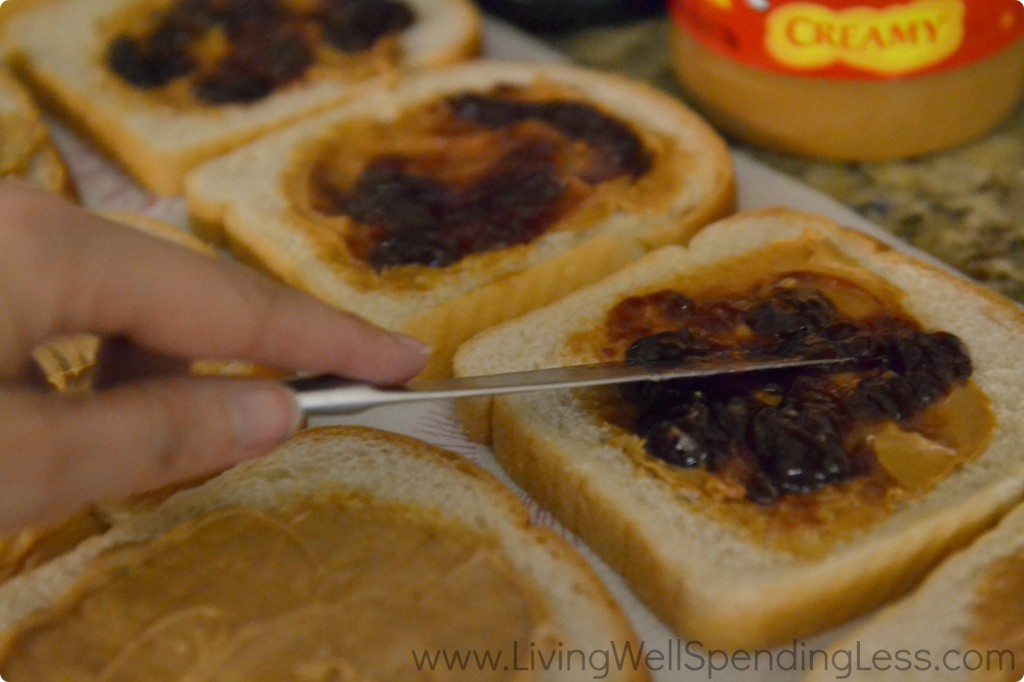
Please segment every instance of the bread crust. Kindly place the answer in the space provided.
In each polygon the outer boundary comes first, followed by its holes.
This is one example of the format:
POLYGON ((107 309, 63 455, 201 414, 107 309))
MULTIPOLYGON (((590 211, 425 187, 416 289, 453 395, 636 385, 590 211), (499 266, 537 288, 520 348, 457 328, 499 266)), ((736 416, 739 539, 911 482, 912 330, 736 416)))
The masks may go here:
MULTIPOLYGON (((0 587, 0 653, 14 626, 37 610, 55 602, 106 550, 157 538, 183 522, 212 510, 233 507, 266 511, 289 506, 309 496, 326 494, 332 491, 366 493, 383 503, 395 502, 463 525, 469 530, 494 540, 513 568, 542 591, 556 610, 554 623, 566 636, 565 645, 606 649, 611 641, 636 644, 631 628, 611 596, 583 558, 552 530, 531 524, 526 508, 509 489, 478 467, 456 455, 411 438, 362 427, 333 427, 302 431, 269 458, 243 464, 195 488, 179 492, 155 508, 123 518, 106 533, 84 542, 78 549, 0 587)), ((612 669, 608 679, 646 681, 647 673, 627 666, 623 671, 612 669)), ((553 670, 541 679, 563 679, 553 670)))
POLYGON ((998 423, 989 448, 980 458, 950 475, 926 495, 900 505, 888 518, 834 547, 822 558, 800 558, 755 543, 695 508, 664 482, 641 476, 606 430, 587 416, 575 395, 558 393, 513 396, 459 410, 478 439, 492 434, 495 454, 514 479, 625 576, 634 591, 676 632, 720 648, 735 649, 780 643, 837 625, 908 590, 941 558, 993 524, 1024 495, 1024 462, 1014 444, 1022 429, 1012 377, 1024 369, 1018 347, 1024 316, 1019 308, 978 285, 920 263, 865 236, 817 217, 778 208, 737 215, 705 228, 686 249, 670 247, 650 255, 614 275, 555 304, 489 330, 465 344, 455 358, 456 375, 482 374, 565 364, 566 338, 603 318, 605 309, 633 291, 647 291, 685 271, 810 231, 824 237, 846 256, 905 291, 904 308, 927 327, 949 330, 965 340, 976 366, 973 379, 991 399, 998 423))
MULTIPOLYGON (((1016 680, 1024 669, 1024 651, 1012 650, 1017 673, 1010 676, 1011 657, 1004 656, 1001 663, 1007 667, 998 670, 999 658, 989 656, 989 652, 1004 653, 1011 650, 977 648, 977 643, 969 640, 969 634, 975 626, 973 610, 978 600, 977 591, 995 563, 1008 557, 1019 556, 1024 552, 1024 506, 1018 506, 1003 518, 997 526, 945 560, 909 595, 877 612, 846 634, 829 648, 829 659, 849 651, 858 651, 861 662, 871 662, 876 654, 892 656, 893 652, 910 652, 911 666, 880 658, 882 664, 863 666, 850 672, 848 679, 895 680, 962 680, 968 667, 983 664, 993 676, 980 675, 978 679, 997 679, 1016 680), (964 659, 968 652, 977 652, 981 658, 964 659), (925 656, 930 664, 924 667, 917 655, 925 656)), ((805 678, 809 682, 836 678, 835 673, 821 665, 809 671, 805 678)))
POLYGON ((726 145, 701 119, 667 95, 617 77, 573 67, 481 61, 420 74, 390 88, 366 92, 361 100, 271 136, 193 171, 186 181, 186 199, 190 214, 208 236, 212 225, 222 224, 231 249, 279 279, 382 326, 419 336, 435 348, 435 357, 423 377, 450 374, 450 359, 459 343, 490 324, 541 305, 618 268, 649 249, 662 244, 684 242, 704 224, 731 211, 734 198, 734 178, 726 145), (674 146, 663 161, 688 168, 689 175, 663 197, 663 209, 614 209, 575 232, 558 230, 558 224, 532 243, 469 256, 447 267, 405 266, 376 273, 346 250, 329 221, 302 212, 288 190, 303 178, 302 151, 360 121, 388 122, 450 94, 489 91, 504 84, 553 88, 595 105, 646 134, 662 136, 674 146))
POLYGON ((0 64, 0 119, 4 138, 3 157, 0 161, 0 174, 17 178, 50 192, 74 197, 74 190, 70 175, 62 157, 53 143, 41 112, 27 89, 15 78, 6 65, 0 64))
MULTIPOLYGON (((69 0, 46 0, 7 14, 3 24, 3 46, 12 64, 35 90, 42 101, 63 116, 70 126, 98 145, 149 190, 163 197, 180 194, 185 173, 196 165, 276 129, 357 95, 365 83, 346 79, 343 73, 324 72, 282 89, 249 105, 175 107, 163 102, 150 93, 135 92, 117 80, 100 61, 107 38, 102 27, 133 6, 146 3, 139 0, 98 0, 86 3, 69 0), (52 31, 53 26, 79 26, 79 31, 52 31)), ((409 0, 421 17, 419 24, 399 37, 402 55, 397 70, 428 68, 460 61, 476 54, 480 39, 480 14, 468 0, 409 0)), ((393 79, 395 73, 384 73, 369 80, 393 79)))

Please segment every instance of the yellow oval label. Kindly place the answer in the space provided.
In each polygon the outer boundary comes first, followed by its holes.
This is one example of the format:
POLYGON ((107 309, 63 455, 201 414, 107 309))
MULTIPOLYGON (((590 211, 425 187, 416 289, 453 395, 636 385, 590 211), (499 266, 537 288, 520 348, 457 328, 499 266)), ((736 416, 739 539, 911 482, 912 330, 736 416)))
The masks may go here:
POLYGON ((839 64, 887 76, 898 76, 913 73, 937 64, 956 53, 964 41, 964 25, 965 3, 961 0, 916 0, 906 4, 883 8, 857 7, 835 10, 816 4, 799 2, 778 7, 766 16, 765 48, 769 55, 785 66, 800 70, 820 69, 839 64))

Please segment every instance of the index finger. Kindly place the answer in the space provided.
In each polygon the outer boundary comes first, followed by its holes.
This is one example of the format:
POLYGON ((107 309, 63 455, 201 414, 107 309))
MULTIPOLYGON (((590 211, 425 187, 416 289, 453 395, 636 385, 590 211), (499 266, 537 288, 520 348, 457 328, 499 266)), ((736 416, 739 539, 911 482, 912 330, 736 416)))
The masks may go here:
POLYGON ((54 335, 85 332, 128 338, 138 346, 188 359, 241 359, 285 369, 333 372, 376 383, 398 383, 413 377, 426 362, 426 348, 410 338, 382 330, 354 316, 339 311, 238 264, 193 253, 82 210, 67 202, 13 183, 1 183, 0 200, 4 216, 0 223, 0 242, 15 246, 0 253, 0 319, 9 323, 0 326, 0 341, 7 350, 0 359, 4 375, 13 375, 35 344, 54 335))

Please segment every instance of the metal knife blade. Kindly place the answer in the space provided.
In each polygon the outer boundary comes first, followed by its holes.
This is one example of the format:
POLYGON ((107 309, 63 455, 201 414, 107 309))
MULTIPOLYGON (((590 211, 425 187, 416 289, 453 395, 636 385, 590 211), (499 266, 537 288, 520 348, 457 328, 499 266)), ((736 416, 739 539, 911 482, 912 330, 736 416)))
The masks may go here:
POLYGON ((623 363, 600 363, 428 381, 420 381, 397 387, 382 387, 353 381, 330 375, 318 375, 289 379, 283 382, 295 392, 301 409, 306 415, 351 414, 382 405, 421 400, 442 400, 544 390, 574 388, 644 381, 657 381, 783 369, 846 364, 846 359, 768 358, 754 356, 732 355, 726 358, 712 357, 687 360, 684 364, 634 366, 623 363))

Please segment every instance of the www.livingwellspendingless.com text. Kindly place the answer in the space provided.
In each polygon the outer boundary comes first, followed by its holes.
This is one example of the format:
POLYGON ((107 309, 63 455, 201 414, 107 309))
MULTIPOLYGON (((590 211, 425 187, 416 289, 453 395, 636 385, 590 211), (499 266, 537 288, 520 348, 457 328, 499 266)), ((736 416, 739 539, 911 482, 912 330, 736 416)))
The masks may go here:
POLYGON ((938 652, 927 649, 863 650, 860 641, 847 648, 821 649, 794 640, 790 646, 777 648, 727 651, 705 647, 702 641, 671 639, 658 646, 650 646, 645 642, 609 642, 607 647, 587 650, 569 647, 560 642, 556 647, 541 646, 533 642, 513 642, 507 648, 494 650, 460 649, 456 648, 411 651, 416 670, 459 671, 468 674, 503 671, 546 671, 562 673, 588 673, 593 680, 603 679, 616 671, 645 669, 655 672, 687 672, 694 678, 705 677, 709 680, 729 674, 751 672, 799 672, 824 671, 837 680, 843 680, 863 672, 930 672, 1008 671, 1017 669, 1015 655, 1012 650, 949 650, 938 652))

